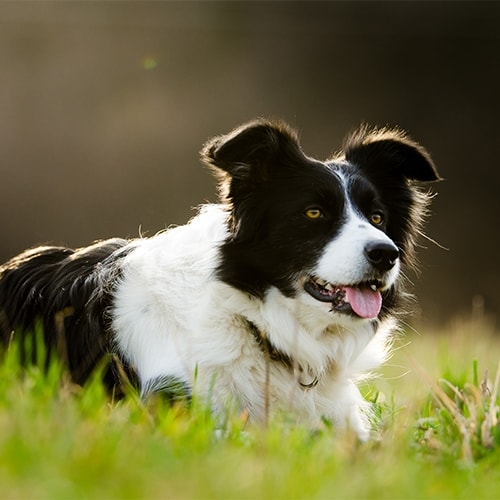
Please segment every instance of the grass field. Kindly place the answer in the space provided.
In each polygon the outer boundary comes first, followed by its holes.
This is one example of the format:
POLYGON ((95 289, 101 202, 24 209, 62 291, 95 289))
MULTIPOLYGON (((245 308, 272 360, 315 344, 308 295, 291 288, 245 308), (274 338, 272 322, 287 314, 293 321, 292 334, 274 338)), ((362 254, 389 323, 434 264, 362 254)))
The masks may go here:
POLYGON ((82 390, 60 382, 61 374, 57 365, 45 376, 35 366, 22 374, 12 349, 0 365, 0 499, 51 498, 215 498, 219 499, 310 498, 374 498, 393 499, 428 498, 500 498, 500 437, 498 384, 500 353, 500 336, 487 321, 458 321, 442 332, 428 331, 408 334, 396 343, 397 351, 379 378, 366 388, 367 397, 373 401, 379 417, 378 438, 364 444, 358 443, 353 435, 340 435, 328 428, 315 433, 295 426, 285 418, 271 422, 267 429, 250 427, 241 415, 228 415, 224 429, 217 429, 207 410, 195 403, 192 409, 168 408, 160 399, 145 407, 133 397, 117 403, 110 403, 98 381, 82 390))

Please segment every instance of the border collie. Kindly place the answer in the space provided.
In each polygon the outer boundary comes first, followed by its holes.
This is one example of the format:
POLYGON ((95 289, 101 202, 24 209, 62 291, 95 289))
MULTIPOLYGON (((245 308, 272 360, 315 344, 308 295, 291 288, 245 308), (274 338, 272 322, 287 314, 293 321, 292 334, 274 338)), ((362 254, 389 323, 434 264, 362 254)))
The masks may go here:
POLYGON ((204 205, 188 224, 169 229, 150 238, 130 240, 110 239, 76 250, 48 245, 26 251, 0 267, 0 332, 4 347, 18 337, 24 358, 37 355, 25 345, 35 335, 42 335, 48 351, 47 360, 56 352, 65 362, 74 382, 82 385, 104 357, 113 365, 105 379, 117 388, 133 373, 143 396, 160 390, 173 398, 198 394, 218 413, 233 404, 255 421, 265 421, 271 411, 283 410, 309 426, 327 419, 340 428, 350 426, 362 440, 369 436, 369 407, 356 386, 362 376, 385 361, 403 292, 399 279, 402 267, 415 264, 414 250, 430 195, 416 184, 438 180, 438 174, 428 152, 400 130, 361 128, 346 139, 342 152, 324 162, 304 155, 295 131, 283 122, 259 119, 208 141, 201 152, 202 160, 218 175, 221 203, 204 205))

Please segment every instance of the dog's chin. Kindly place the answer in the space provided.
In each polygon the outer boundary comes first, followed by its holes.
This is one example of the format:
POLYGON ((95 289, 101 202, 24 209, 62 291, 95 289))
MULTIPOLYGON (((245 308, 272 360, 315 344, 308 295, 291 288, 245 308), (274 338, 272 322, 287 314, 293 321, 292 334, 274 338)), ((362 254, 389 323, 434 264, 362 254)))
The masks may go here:
POLYGON ((379 280, 374 279, 352 284, 333 284, 315 276, 309 276, 304 281, 303 288, 307 294, 331 314, 336 313, 340 315, 354 319, 361 319, 372 320, 377 318, 380 313, 382 306, 382 295, 381 291, 384 287, 384 283, 379 280))

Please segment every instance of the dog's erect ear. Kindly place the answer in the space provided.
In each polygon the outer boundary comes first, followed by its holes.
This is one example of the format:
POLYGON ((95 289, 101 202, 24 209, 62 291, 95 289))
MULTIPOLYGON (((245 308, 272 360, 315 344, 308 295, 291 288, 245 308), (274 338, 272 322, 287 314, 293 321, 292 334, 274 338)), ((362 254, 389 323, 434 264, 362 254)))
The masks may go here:
POLYGON ((428 182, 440 180, 440 177, 428 152, 421 146, 412 140, 403 132, 397 129, 378 129, 370 130, 367 126, 363 126, 346 139, 343 148, 346 160, 358 166, 368 173, 373 173, 377 170, 381 170, 392 176, 415 181, 428 182))
POLYGON ((238 127, 226 135, 215 137, 207 142, 201 152, 202 159, 208 165, 229 174, 232 179, 247 180, 258 182, 264 180, 268 177, 268 168, 278 156, 283 157, 287 155, 303 155, 298 142, 296 132, 283 122, 259 119, 238 127))

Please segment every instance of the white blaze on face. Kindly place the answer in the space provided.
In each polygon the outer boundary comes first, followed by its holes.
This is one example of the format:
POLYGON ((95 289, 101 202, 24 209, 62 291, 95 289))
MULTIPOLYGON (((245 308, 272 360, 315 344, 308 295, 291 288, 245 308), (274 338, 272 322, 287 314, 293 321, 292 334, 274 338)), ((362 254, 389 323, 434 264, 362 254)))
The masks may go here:
MULTIPOLYGON (((337 285, 351 285, 366 281, 372 272, 372 268, 365 255, 365 248, 368 243, 393 243, 391 239, 383 232, 371 225, 359 215, 349 205, 347 213, 347 219, 340 232, 326 247, 318 262, 317 268, 313 271, 315 275, 324 280, 337 285)), ((394 283, 399 271, 399 261, 397 261, 393 268, 386 273, 385 284, 390 285, 394 283)))

